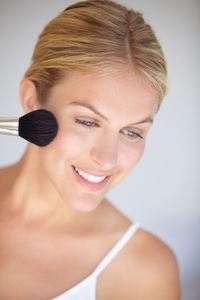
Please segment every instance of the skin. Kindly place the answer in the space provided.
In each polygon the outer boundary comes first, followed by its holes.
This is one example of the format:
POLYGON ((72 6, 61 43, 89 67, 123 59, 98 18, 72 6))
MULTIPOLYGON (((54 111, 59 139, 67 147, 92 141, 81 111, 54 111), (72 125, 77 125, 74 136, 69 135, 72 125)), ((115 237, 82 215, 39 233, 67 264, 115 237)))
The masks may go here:
MULTIPOLYGON (((146 138, 158 107, 158 101, 155 94, 145 81, 134 70, 127 68, 118 70, 113 69, 103 73, 93 73, 75 72, 65 77, 51 89, 46 104, 41 107, 38 101, 35 87, 30 80, 25 79, 20 85, 20 97, 25 113, 40 108, 45 108, 53 112, 58 122, 59 128, 57 136, 48 146, 41 148, 30 144, 19 162, 0 171, 1 186, 0 191, 0 242, 1 264, 0 279, 5 288, 0 293, 0 299, 21 299, 47 299, 55 297, 69 289, 90 274, 99 262, 123 234, 132 222, 108 202, 105 197, 107 193, 127 177, 140 160, 144 151, 146 138), (112 176, 103 188, 97 191, 82 185, 76 179, 72 166, 91 174, 112 176), (80 104, 93 106, 103 117, 80 104), (12 262, 12 257, 16 257, 15 273, 12 262), (88 122, 83 124, 79 120, 88 122), (11 285, 12 289, 6 289, 11 285)), ((143 229, 139 229, 123 250, 99 276, 97 287, 97 299, 133 299, 142 300, 149 299, 178 300, 180 295, 178 269, 176 259, 170 248, 157 238, 143 229), (125 277, 121 278, 122 271, 126 273, 125 277)))

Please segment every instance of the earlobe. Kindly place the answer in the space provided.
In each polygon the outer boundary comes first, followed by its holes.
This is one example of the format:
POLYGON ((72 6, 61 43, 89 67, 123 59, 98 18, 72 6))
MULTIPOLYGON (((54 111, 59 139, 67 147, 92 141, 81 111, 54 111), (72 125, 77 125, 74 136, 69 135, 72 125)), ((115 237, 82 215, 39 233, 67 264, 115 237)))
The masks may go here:
POLYGON ((27 79, 23 79, 20 84, 20 96, 21 104, 25 113, 28 113, 34 110, 39 109, 39 105, 38 100, 36 88, 34 84, 31 80, 27 79))

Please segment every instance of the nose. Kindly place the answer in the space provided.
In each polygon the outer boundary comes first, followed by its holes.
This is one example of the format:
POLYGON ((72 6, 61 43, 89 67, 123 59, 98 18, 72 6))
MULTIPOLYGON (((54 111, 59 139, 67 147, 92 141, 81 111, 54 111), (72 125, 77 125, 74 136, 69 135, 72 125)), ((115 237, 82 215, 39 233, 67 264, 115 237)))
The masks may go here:
POLYGON ((91 149, 90 154, 91 159, 100 167, 105 171, 109 171, 115 167, 117 163, 118 159, 118 154, 119 150, 118 139, 112 134, 105 135, 105 133, 103 136, 99 137, 91 149))

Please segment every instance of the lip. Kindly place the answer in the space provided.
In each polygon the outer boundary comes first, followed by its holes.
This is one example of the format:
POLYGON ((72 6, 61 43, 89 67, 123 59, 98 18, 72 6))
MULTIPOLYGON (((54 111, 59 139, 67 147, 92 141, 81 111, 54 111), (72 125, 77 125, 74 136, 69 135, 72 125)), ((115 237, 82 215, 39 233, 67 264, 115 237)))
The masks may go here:
MULTIPOLYGON (((83 171, 83 172, 93 176, 100 177, 107 176, 105 177, 110 176, 112 175, 109 174, 104 174, 106 173, 103 174, 91 172, 87 170, 83 170, 79 168, 77 168, 81 171, 83 171)), ((76 167, 74 166, 73 166, 74 168, 76 167)))
POLYGON ((98 183, 94 183, 90 182, 85 179, 80 175, 78 173, 74 168, 74 166, 72 166, 72 169, 76 179, 81 185, 85 187, 91 191, 98 191, 104 188, 108 181, 110 180, 111 176, 112 175, 106 176, 106 178, 104 180, 98 183))

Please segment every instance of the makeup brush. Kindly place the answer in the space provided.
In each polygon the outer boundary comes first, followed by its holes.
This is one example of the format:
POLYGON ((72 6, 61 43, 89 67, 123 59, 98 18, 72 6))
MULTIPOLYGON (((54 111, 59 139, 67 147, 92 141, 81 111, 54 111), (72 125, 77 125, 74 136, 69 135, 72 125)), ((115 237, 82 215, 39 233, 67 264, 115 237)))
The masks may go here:
POLYGON ((56 137, 58 129, 58 125, 56 120, 54 116, 50 111, 43 109, 39 109, 26 114, 19 118, 0 118, 0 134, 6 135, 10 135, 19 136, 30 142, 34 144, 42 147, 47 145, 56 137))

